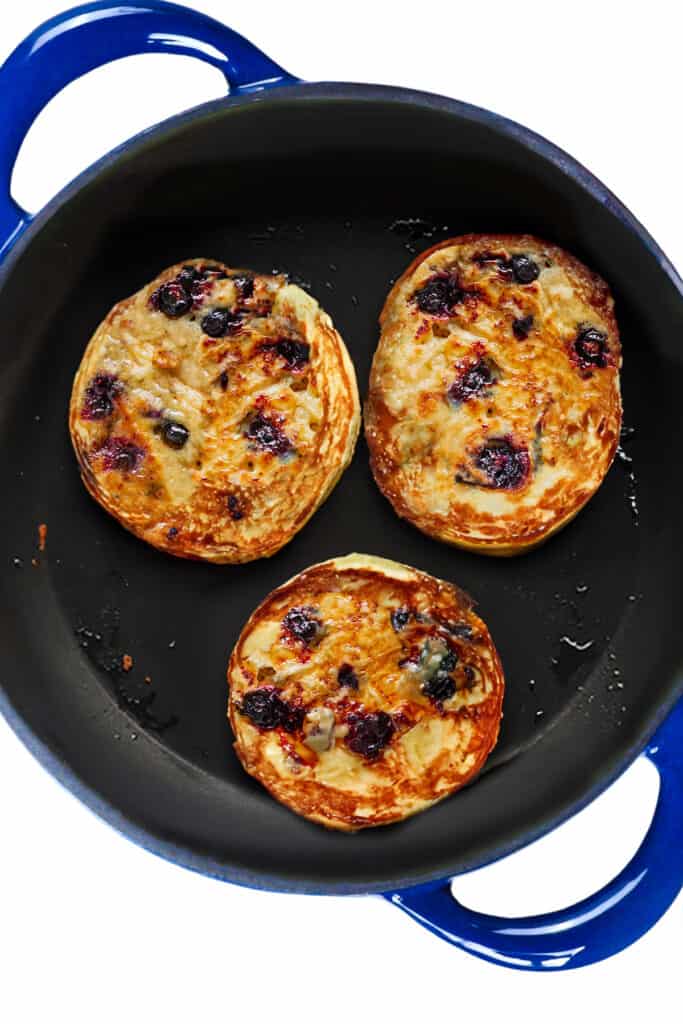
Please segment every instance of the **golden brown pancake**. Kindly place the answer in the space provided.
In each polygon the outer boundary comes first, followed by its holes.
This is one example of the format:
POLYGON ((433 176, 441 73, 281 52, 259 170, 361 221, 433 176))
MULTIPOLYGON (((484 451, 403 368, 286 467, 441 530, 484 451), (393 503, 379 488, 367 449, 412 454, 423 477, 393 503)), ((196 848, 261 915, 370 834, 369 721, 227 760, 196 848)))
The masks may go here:
POLYGON ((139 538, 174 555, 216 562, 242 562, 273 554, 291 539, 327 497, 351 459, 359 427, 360 413, 355 373, 343 341, 328 316, 311 296, 282 277, 235 269, 213 261, 194 259, 166 270, 130 298, 117 303, 93 335, 75 377, 70 408, 70 431, 86 488, 103 507, 139 538))
POLYGON ((381 336, 373 361, 365 417, 374 480, 399 514, 433 537, 484 553, 512 556, 539 544, 572 519, 598 489, 615 456, 621 423, 619 377, 621 350, 612 297, 607 284, 564 250, 530 236, 469 235, 444 241, 416 258, 394 285, 380 314, 381 336))
POLYGON ((229 717, 236 739, 235 749, 244 767, 280 801, 300 815, 335 829, 352 830, 395 822, 424 809, 459 789, 481 769, 498 736, 504 685, 501 663, 486 626, 473 610, 471 600, 456 587, 407 566, 372 556, 354 554, 312 566, 271 593, 248 619, 228 663, 229 717))

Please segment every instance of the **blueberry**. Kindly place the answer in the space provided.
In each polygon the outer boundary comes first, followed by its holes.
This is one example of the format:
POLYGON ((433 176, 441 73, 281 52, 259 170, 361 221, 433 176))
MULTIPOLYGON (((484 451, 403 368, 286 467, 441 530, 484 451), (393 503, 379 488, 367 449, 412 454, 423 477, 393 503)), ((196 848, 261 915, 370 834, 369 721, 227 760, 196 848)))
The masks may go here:
POLYGON ((427 663, 422 684, 422 692, 434 702, 439 704, 453 696, 456 691, 456 685, 450 675, 458 664, 458 654, 450 647, 445 647, 442 641, 439 642, 442 652, 439 657, 437 646, 436 659, 434 655, 434 646, 433 641, 427 640, 422 650, 421 663, 427 663))
POLYGON ((167 538, 170 540, 176 539, 175 538, 179 532, 177 527, 171 526, 167 532, 167 538))
POLYGON ((395 632, 399 632, 404 629, 411 617, 412 613, 407 607, 401 607, 392 611, 390 617, 392 626, 395 632))
POLYGON ((476 363, 463 372, 451 385, 448 390, 448 397, 453 404, 464 402, 484 391, 495 382, 489 364, 483 359, 479 359, 476 363))
POLYGON ((275 345, 275 349, 277 353, 285 362, 290 370, 300 370, 305 364, 309 362, 310 354, 310 347, 307 343, 285 338, 278 341, 275 345))
POLYGON ((216 281, 227 276, 219 267, 206 265, 199 266, 185 265, 174 280, 174 283, 180 286, 191 300, 192 306, 196 308, 202 304, 205 298, 213 288, 216 281))
POLYGON ((350 714, 347 719, 349 730, 345 740, 349 749, 369 760, 376 759, 391 740, 395 730, 394 724, 390 715, 383 711, 350 714))
POLYGON ((244 434, 254 445, 268 452, 281 456, 285 456, 293 451, 293 445, 277 423, 259 410, 249 421, 244 434))
POLYGON ((302 725, 304 714, 303 709, 295 707, 283 700, 273 687, 264 687, 259 689, 249 691, 244 696, 238 709, 240 713, 249 718, 253 724, 262 729, 271 730, 281 726, 288 732, 293 732, 302 725))
POLYGON ((507 277, 512 276, 515 282, 521 284, 529 284, 538 278, 540 271, 535 261, 527 254, 515 254, 508 260, 502 255, 490 252, 485 252, 474 255, 473 259, 480 267, 489 264, 495 265, 500 272, 507 277))
POLYGON ((533 326, 534 319, 532 315, 529 315, 524 317, 515 319, 512 325, 513 335, 519 340, 525 340, 528 336, 533 326))
POLYGON ((243 274, 245 275, 237 275, 233 277, 234 282, 239 293, 240 299, 248 299, 254 294, 254 279, 249 275, 243 274))
POLYGON ((311 645, 318 637, 322 629, 322 622, 316 615, 315 609, 310 606, 299 606, 291 608, 283 618, 282 623, 285 632, 295 639, 307 646, 311 645))
POLYGON ((338 671, 337 678, 339 686, 342 687, 346 686, 352 689, 357 690, 359 686, 359 682, 358 677, 350 664, 345 663, 340 666, 338 671))
POLYGON ((425 680, 421 688, 423 693, 433 702, 439 704, 448 699, 455 693, 456 687, 454 682, 450 675, 457 665, 458 658, 456 653, 449 648, 443 655, 436 667, 425 680))
POLYGON ((488 486, 497 489, 513 489, 521 485, 526 479, 529 473, 530 462, 527 450, 516 446, 507 438, 492 439, 480 448, 475 457, 475 465, 487 478, 488 486))
POLYGON ((161 424, 160 431, 162 439, 167 446, 178 450, 183 448, 189 438, 190 434, 189 430, 182 424, 170 420, 166 420, 161 424))
POLYGON ((239 709, 240 713, 250 719, 254 725, 267 730, 276 728, 280 723, 282 715, 282 700, 272 687, 248 691, 242 699, 239 709))
POLYGON ((511 257, 509 264, 514 280, 520 284, 530 284, 538 278, 540 271, 538 266, 534 260, 527 254, 516 254, 511 257))
POLYGON ((434 703, 440 704, 452 697, 456 689, 455 683, 451 677, 445 674, 436 674, 422 685, 422 692, 434 703))
POLYGON ((81 414, 82 418, 88 420, 100 420, 106 418, 114 412, 114 400, 123 390, 123 383, 113 374, 97 374, 86 388, 83 408, 81 414))
POLYGON ((580 330, 574 343, 574 348, 580 364, 583 368, 594 367, 604 368, 608 361, 607 356, 608 350, 606 333, 593 327, 585 327, 580 330))
POLYGON ((244 516, 244 512, 239 497, 234 494, 229 494, 226 503, 230 518, 234 521, 240 521, 244 516))
POLYGON ((465 293, 459 286, 457 278, 450 274, 437 274, 432 277, 413 294, 412 298, 417 304, 419 309, 423 312, 431 315, 442 316, 452 314, 455 306, 463 300, 465 293))
POLYGON ((290 704, 282 700, 283 707, 281 715, 281 726, 286 732, 290 733, 294 732, 302 727, 305 715, 304 709, 290 704))
POLYGON ((104 470, 117 470, 123 472, 132 472, 137 469, 145 456, 145 450, 127 438, 120 436, 111 436, 95 453, 102 458, 104 470))
POLYGON ((449 647, 442 655, 435 669, 429 677, 430 679, 436 676, 449 675, 457 665, 458 659, 457 653, 449 647))
POLYGON ((174 280, 163 285, 154 293, 153 302, 156 307, 169 318, 178 318, 189 312, 192 307, 192 297, 178 280, 174 280))
POLYGON ((213 338, 217 338, 236 333, 239 329, 241 325, 241 318, 240 314, 236 313, 225 307, 217 307, 205 315, 201 322, 201 327, 205 334, 213 338))
POLYGON ((227 390, 229 383, 229 376, 228 371, 224 369, 221 372, 218 378, 218 382, 222 390, 225 391, 227 390))
POLYGON ((204 274, 197 268, 191 265, 185 265, 174 280, 190 295, 191 295, 196 283, 204 278, 204 274))

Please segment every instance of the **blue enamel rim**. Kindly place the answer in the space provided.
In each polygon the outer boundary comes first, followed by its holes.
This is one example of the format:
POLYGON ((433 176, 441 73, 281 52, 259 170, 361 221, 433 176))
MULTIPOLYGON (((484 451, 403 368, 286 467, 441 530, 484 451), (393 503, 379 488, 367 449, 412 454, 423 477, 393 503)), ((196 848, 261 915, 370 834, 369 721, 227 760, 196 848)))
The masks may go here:
MULTIPOLYGON (((39 27, 17 48, 0 70, 0 95, 11 96, 15 109, 4 123, 0 153, 0 288, 16 260, 55 212, 112 163, 228 105, 260 103, 286 93, 302 99, 384 100, 441 111, 487 126, 533 151, 560 170, 611 211, 639 239, 683 297, 683 281, 651 236, 621 202, 582 165, 543 137, 503 117, 465 103, 422 92, 374 85, 310 84, 295 79, 231 29, 188 8, 155 1, 115 6, 102 1, 67 11, 39 27), (86 169, 33 218, 21 211, 8 194, 13 161, 26 131, 45 102, 68 82, 98 65, 126 54, 159 51, 191 54, 222 70, 233 95, 202 105, 140 133, 86 169), (36 63, 34 54, 44 40, 59 46, 60 67, 36 63), (112 30, 111 21, 135 15, 140 31, 132 40, 112 30), (82 37, 85 30, 96 47, 83 49, 82 37)), ((543 835, 595 799, 643 749, 658 726, 644 753, 657 765, 661 781, 659 802, 650 830, 630 864, 601 892, 564 911, 518 920, 481 915, 463 907, 450 897, 449 880, 426 878, 383 895, 425 927, 460 948, 494 963, 526 970, 566 969, 602 960, 630 944, 651 927, 675 900, 683 881, 683 704, 674 696, 644 722, 638 740, 618 758, 614 758, 603 778, 579 802, 558 810, 557 815, 498 850, 495 857, 469 864, 470 870, 505 855, 543 835)), ((178 865, 235 884, 272 891, 335 895, 358 892, 342 885, 324 890, 285 886, 280 879, 241 872, 153 836, 128 820, 90 788, 32 732, 0 689, 0 710, 26 747, 55 778, 102 819, 142 847, 178 865)), ((677 694, 683 693, 683 679, 678 679, 677 694)))

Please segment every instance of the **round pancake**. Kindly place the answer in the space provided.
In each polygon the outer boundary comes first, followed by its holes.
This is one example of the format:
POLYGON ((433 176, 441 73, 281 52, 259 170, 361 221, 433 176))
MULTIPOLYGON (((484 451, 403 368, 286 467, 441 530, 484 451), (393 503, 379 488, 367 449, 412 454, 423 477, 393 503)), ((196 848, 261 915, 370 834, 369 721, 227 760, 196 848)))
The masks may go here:
POLYGON ((274 797, 297 813, 334 829, 352 830, 395 822, 426 808, 460 788, 479 771, 497 740, 504 687, 502 666, 486 626, 473 611, 471 601, 458 588, 405 565, 357 553, 312 566, 271 593, 250 617, 233 651, 228 668, 230 721, 236 738, 235 749, 246 771, 261 781, 274 797))
POLYGON ((128 529, 152 545, 173 554, 220 563, 243 562, 275 553, 301 528, 329 494, 352 457, 361 419, 355 372, 344 344, 329 318, 312 297, 284 277, 234 269, 213 261, 193 259, 163 271, 153 282, 115 306, 93 334, 75 378, 70 406, 70 429, 84 484, 96 500, 128 529))
POLYGON ((380 317, 381 336, 373 361, 365 415, 366 433, 375 480, 398 514, 432 537, 484 553, 512 556, 539 544, 572 519, 598 489, 615 456, 621 423, 619 376, 621 349, 611 294, 606 284, 566 251, 530 236, 469 235, 444 241, 416 258, 390 291, 380 317))

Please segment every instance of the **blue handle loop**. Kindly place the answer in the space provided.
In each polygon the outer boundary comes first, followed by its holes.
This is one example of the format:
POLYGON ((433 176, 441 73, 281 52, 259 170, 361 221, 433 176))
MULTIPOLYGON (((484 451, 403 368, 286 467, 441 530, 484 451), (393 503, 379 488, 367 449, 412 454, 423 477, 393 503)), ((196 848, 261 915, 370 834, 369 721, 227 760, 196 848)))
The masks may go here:
POLYGON ((564 910, 521 919, 502 918, 470 911, 452 897, 448 880, 385 894, 386 898, 437 935, 465 951, 496 964, 524 970, 553 970, 575 968, 602 960, 622 950, 645 934, 660 918, 675 900, 683 883, 683 700, 679 703, 660 727, 644 754, 654 762, 660 774, 660 789, 657 807, 648 833, 631 862, 606 886, 596 894, 564 910))
POLYGON ((0 261, 30 221, 30 216, 15 203, 10 194, 11 173, 23 139, 41 109, 67 84, 97 67, 122 57, 144 53, 172 53, 193 56, 219 69, 224 75, 232 93, 254 92, 276 85, 297 81, 241 35, 209 17, 185 7, 157 0, 115 3, 110 0, 100 0, 66 11, 43 23, 18 46, 0 69, 0 261))

